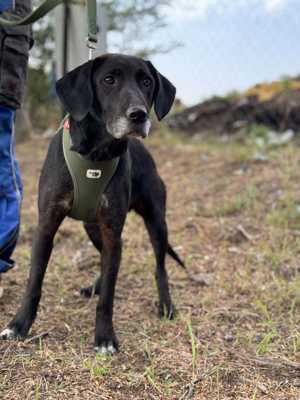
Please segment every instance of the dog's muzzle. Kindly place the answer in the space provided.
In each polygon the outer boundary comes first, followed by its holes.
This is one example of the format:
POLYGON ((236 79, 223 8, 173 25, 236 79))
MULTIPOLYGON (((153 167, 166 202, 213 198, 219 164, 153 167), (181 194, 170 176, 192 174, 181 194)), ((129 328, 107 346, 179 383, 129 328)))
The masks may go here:
POLYGON ((130 106, 126 112, 126 117, 120 117, 115 120, 110 124, 108 124, 107 128, 110 134, 116 139, 120 139, 126 136, 135 136, 145 138, 148 136, 151 125, 148 114, 147 109, 143 106, 130 106))

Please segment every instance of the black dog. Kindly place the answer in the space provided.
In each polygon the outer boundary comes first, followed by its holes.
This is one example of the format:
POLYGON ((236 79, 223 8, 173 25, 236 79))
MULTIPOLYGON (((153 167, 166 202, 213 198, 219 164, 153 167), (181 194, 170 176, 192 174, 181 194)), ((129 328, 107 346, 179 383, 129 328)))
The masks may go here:
MULTIPOLYGON (((165 186, 158 173, 152 157, 139 140, 129 137, 135 135, 146 137, 150 129, 149 114, 152 104, 159 120, 169 112, 175 97, 175 87, 155 69, 151 63, 134 57, 114 54, 102 56, 77 68, 57 82, 57 93, 65 109, 70 115, 70 131, 73 144, 73 150, 94 160, 105 160, 120 157, 118 167, 104 195, 105 199, 99 207, 95 221, 83 224, 90 239, 101 254, 101 276, 96 283, 94 290, 100 295, 96 312, 95 347, 102 353, 114 353, 119 346, 114 331, 112 321, 115 286, 121 258, 122 243, 121 236, 127 213, 132 209, 142 216, 150 236, 156 258, 156 276, 159 298, 159 315, 173 318, 174 310, 169 291, 165 260, 166 253, 172 256, 180 265, 185 266, 169 244, 165 217, 166 195, 165 186)), ((32 252, 31 269, 25 295, 21 306, 16 315, 0 336, 4 339, 26 336, 35 318, 41 295, 42 284, 47 265, 52 249, 54 236, 63 220, 70 211, 73 199, 73 184, 64 158, 62 146, 62 136, 59 132, 51 142, 41 175, 39 186, 39 220, 32 252)), ((86 288, 81 292, 90 297, 93 288, 86 288)))

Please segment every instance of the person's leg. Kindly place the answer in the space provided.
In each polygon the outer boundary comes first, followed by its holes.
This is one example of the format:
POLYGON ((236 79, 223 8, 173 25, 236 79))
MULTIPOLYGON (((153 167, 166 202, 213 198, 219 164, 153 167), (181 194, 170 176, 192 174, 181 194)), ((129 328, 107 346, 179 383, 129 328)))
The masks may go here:
POLYGON ((17 241, 20 221, 20 210, 22 194, 22 188, 18 165, 14 153, 14 128, 15 110, 0 105, 0 273, 6 272, 13 267, 14 263, 11 256, 17 241))
MULTIPOLYGON (((16 110, 21 106, 24 95, 26 80, 29 48, 31 43, 30 29, 27 25, 23 27, 18 27, 0 28, 0 141, 0 298, 1 296, 1 274, 7 271, 13 267, 14 263, 11 256, 15 247, 18 235, 20 222, 20 211, 22 192, 22 187, 18 164, 15 157, 14 142, 14 123, 16 110)), ((14 13, 21 17, 29 13, 31 9, 31 0, 16 0, 11 3, 15 6, 14 10, 4 10, 10 13, 14 13)))

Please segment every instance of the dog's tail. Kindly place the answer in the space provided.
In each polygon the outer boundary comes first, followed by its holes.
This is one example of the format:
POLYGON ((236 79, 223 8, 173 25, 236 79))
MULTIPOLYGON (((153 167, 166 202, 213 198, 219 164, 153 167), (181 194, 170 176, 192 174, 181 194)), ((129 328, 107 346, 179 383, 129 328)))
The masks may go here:
POLYGON ((168 255, 172 257, 182 268, 186 270, 186 267, 184 263, 180 258, 178 255, 169 243, 168 244, 167 251, 168 255))

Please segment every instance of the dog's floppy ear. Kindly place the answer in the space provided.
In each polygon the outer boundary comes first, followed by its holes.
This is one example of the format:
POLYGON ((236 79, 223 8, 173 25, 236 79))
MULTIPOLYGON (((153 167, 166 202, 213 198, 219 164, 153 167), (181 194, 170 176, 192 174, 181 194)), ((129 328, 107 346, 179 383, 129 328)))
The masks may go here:
POLYGON ((80 66, 68 73, 56 82, 56 92, 67 113, 68 113, 77 121, 81 121, 87 115, 93 104, 93 93, 91 79, 93 61, 91 60, 80 66))
POLYGON ((155 80, 156 86, 155 85, 154 97, 153 102, 154 100, 154 110, 159 121, 166 116, 170 110, 174 102, 176 93, 176 89, 170 81, 157 71, 150 61, 146 61, 147 64, 155 80))

